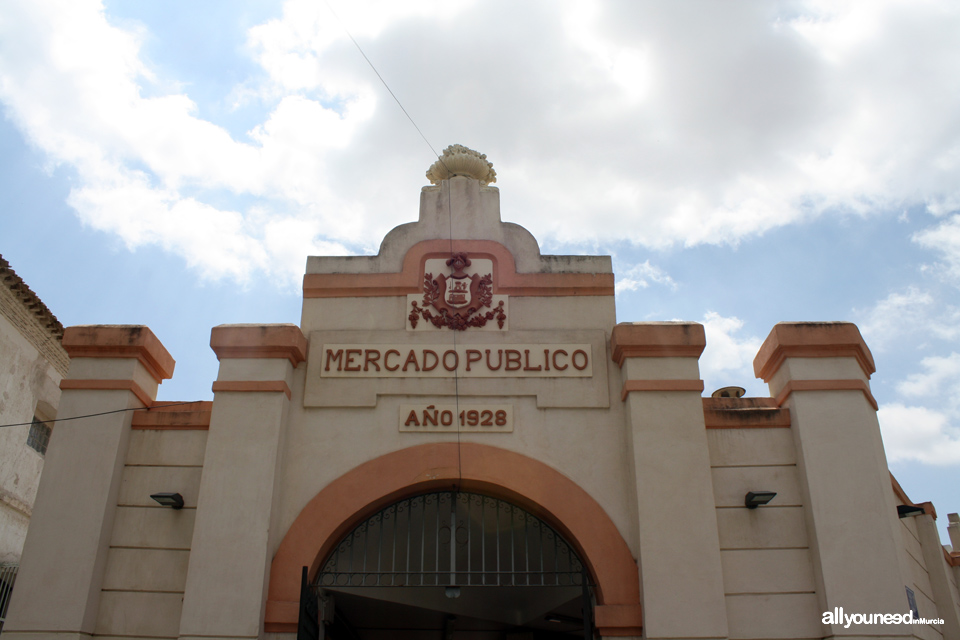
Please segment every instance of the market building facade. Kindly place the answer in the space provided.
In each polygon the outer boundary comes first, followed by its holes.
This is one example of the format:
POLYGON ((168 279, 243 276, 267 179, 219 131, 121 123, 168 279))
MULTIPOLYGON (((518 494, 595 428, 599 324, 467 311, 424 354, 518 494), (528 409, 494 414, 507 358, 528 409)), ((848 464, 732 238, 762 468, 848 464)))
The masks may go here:
POLYGON ((283 638, 305 632, 305 606, 321 635, 337 638, 929 638, 960 638, 960 556, 940 546, 932 504, 913 504, 889 475, 869 381, 875 362, 855 325, 847 323, 786 323, 775 326, 754 360, 756 373, 770 385, 770 398, 705 397, 697 361, 705 346, 703 326, 692 322, 617 323, 610 257, 541 255, 536 239, 522 227, 502 222, 492 166, 480 155, 455 145, 427 173, 433 184, 422 189, 419 220, 390 231, 375 257, 309 257, 300 325, 224 325, 213 328, 210 342, 221 363, 212 402, 156 402, 157 385, 173 375, 174 360, 146 326, 70 326, 62 341, 72 360, 60 404, 61 417, 131 409, 55 426, 5 638, 283 638), (846 624, 825 615, 842 607, 846 613, 916 613, 943 623, 918 625, 846 624))

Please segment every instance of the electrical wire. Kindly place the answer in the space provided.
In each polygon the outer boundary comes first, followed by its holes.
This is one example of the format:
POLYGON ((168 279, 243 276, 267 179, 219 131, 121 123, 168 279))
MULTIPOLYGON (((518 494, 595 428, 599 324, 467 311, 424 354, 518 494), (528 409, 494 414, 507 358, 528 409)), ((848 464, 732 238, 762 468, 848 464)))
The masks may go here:
POLYGON ((331 13, 373 71, 404 114, 433 153, 443 164, 442 159, 391 89, 375 66, 363 50, 339 17, 327 0, 323 1, 331 13))
MULTIPOLYGON (((459 407, 459 365, 454 371, 455 395, 455 415, 454 419, 457 429, 458 475, 458 479, 457 490, 462 484, 462 457, 461 426, 457 419, 460 414, 459 407)), ((453 235, 452 222, 453 216, 451 190, 451 184, 448 178, 447 182, 448 218, 448 232, 451 256, 453 253, 453 235)), ((456 352, 457 344, 457 330, 453 329, 453 340, 454 352, 456 352)))
MULTIPOLYGON (((434 155, 451 176, 453 175, 440 156, 389 86, 378 70, 329 3, 325 0, 324 3, 370 67, 412 125, 434 155)), ((150 411, 151 407, 122 409, 44 421, 36 420, 30 422, 6 424, 0 425, 0 428, 23 426, 29 426, 35 422, 42 423, 51 423, 82 419, 130 411, 150 411)), ((453 252, 453 235, 452 222, 453 216, 451 190, 449 180, 447 186, 448 214, 448 232, 451 255, 453 252)), ((458 491, 462 481, 462 454, 461 431, 459 423, 457 423, 458 475, 458 491)), ((459 416, 459 372, 454 370, 455 396, 455 416, 459 416)), ((165 408, 195 403, 203 401, 187 401, 183 402, 161 405, 165 408)), ((455 352, 457 345, 457 332, 453 329, 453 343, 455 352)))
MULTIPOLYGON (((451 177, 455 175, 444 162, 442 156, 438 154, 430 142, 394 93, 378 70, 348 29, 328 1, 324 0, 324 3, 370 67, 412 125, 437 159, 451 177)), ((462 457, 461 428, 456 419, 459 414, 459 370, 454 370, 455 394, 455 421, 457 428, 458 474, 457 491, 462 484, 462 457)), ((450 184, 447 180, 448 220, 448 232, 451 255, 453 252, 453 237, 452 220, 453 216, 450 184)), ((457 345, 457 336, 456 329, 453 329, 453 343, 455 352, 457 345)))
POLYGON ((170 407, 197 403, 205 401, 195 400, 197 401, 186 401, 159 405, 155 407, 144 407, 120 409, 90 414, 63 418, 58 418, 51 420, 34 420, 30 422, 4 424, 0 425, 0 428, 23 426, 29 426, 35 423, 39 423, 43 424, 61 422, 89 418, 130 411, 149 411, 156 408, 161 408, 165 409, 170 407))

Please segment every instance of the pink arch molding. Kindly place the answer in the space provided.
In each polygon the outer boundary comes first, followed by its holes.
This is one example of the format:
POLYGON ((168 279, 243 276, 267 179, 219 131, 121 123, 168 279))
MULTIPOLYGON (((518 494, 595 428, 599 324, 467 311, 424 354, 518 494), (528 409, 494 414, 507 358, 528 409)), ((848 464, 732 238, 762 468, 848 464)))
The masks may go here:
POLYGON ((427 491, 457 487, 510 500, 548 522, 564 535, 584 560, 597 584, 596 626, 603 636, 640 636, 642 622, 638 567, 625 541, 602 507, 574 482, 549 466, 518 453, 481 444, 463 443, 458 454, 457 443, 432 443, 396 451, 357 466, 325 487, 305 506, 285 536, 272 562, 265 616, 265 632, 296 632, 301 567, 308 566, 312 577, 336 543, 363 518, 404 497, 427 491))

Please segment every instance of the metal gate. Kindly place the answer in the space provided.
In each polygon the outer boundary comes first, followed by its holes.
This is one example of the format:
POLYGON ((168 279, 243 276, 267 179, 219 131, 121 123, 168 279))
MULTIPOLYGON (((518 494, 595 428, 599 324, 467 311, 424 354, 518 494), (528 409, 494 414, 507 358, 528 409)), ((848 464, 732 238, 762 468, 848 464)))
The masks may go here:
POLYGON ((571 545, 555 530, 536 516, 506 501, 474 493, 447 491, 420 495, 398 501, 367 518, 341 540, 327 559, 313 582, 313 590, 343 587, 484 587, 581 587, 584 599, 584 638, 593 637, 590 621, 589 573, 571 545))
POLYGON ((0 630, 1 632, 6 619, 7 611, 18 572, 18 564, 14 563, 4 563, 0 565, 0 630))
POLYGON ((581 584, 584 575, 582 563, 570 546, 553 528, 528 512, 507 502, 483 495, 460 492, 439 492, 409 498, 389 506, 365 520, 339 543, 318 575, 315 584, 320 587, 347 586, 573 586, 581 584))

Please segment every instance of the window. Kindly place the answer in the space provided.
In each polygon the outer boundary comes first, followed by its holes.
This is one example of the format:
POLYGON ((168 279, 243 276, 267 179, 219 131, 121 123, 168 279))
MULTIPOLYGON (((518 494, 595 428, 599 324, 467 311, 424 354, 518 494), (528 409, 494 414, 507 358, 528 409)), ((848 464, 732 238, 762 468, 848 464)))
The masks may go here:
POLYGON ((47 424, 43 422, 34 416, 28 436, 27 444, 42 455, 46 452, 51 432, 51 427, 47 424))

